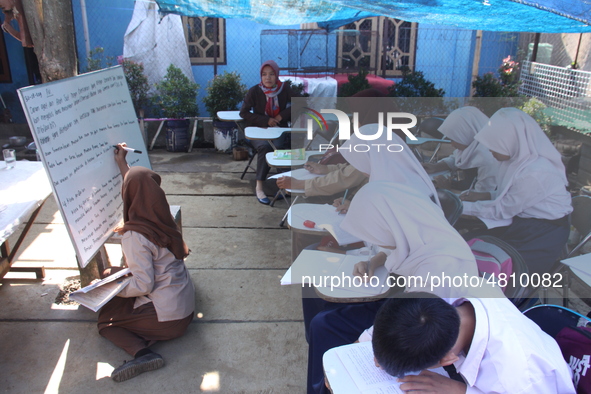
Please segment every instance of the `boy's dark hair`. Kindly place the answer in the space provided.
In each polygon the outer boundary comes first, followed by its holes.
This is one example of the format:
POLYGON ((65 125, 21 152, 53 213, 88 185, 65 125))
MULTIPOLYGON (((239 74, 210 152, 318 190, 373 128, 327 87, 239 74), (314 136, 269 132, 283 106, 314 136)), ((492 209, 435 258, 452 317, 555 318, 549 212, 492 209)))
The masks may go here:
POLYGON ((423 292, 411 292, 403 294, 399 297, 387 300, 378 312, 374 324, 372 344, 375 357, 380 366, 390 375, 401 377, 410 372, 423 370, 437 364, 451 349, 458 338, 460 323, 460 318, 455 308, 442 299, 432 294, 423 292))

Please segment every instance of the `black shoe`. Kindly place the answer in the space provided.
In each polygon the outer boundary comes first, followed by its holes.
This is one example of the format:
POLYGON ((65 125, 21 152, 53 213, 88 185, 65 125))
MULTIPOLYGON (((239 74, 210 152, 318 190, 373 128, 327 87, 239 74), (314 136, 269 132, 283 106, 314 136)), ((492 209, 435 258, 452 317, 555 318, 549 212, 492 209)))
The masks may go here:
POLYGON ((125 363, 112 371, 111 378, 116 382, 122 382, 140 375, 141 373, 158 369, 164 366, 164 360, 158 353, 150 353, 125 363))

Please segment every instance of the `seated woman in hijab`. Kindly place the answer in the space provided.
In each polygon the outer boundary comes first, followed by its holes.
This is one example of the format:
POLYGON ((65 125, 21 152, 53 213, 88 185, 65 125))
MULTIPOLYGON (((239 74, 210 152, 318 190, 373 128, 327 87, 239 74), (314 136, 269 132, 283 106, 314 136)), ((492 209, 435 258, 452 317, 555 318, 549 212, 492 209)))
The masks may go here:
MULTIPOLYGON (((478 201, 463 201, 463 213, 489 222, 488 227, 499 226, 485 232, 505 241, 514 247, 523 257, 529 268, 530 273, 546 273, 560 256, 568 238, 570 225, 569 215, 572 211, 571 196, 567 189, 568 183, 561 156, 533 118, 517 108, 503 108, 494 114, 487 125, 476 135, 475 140, 490 150, 492 154, 500 163, 497 179, 498 186, 495 192, 477 194, 478 201)), ((479 235, 473 232, 463 236, 467 239, 479 235)))
MULTIPOLYGON (((261 65, 260 72, 261 82, 248 90, 239 114, 245 121, 247 126, 253 126, 265 128, 270 127, 288 127, 291 116, 291 98, 299 96, 291 88, 290 83, 284 83, 279 80, 279 67, 274 61, 268 60, 261 65)), ((269 205, 270 201, 263 191, 263 186, 270 169, 266 161, 265 154, 274 151, 269 142, 262 140, 252 140, 251 143, 257 152, 256 189, 255 193, 258 201, 263 204, 269 205)), ((289 134, 285 133, 272 143, 279 149, 289 148, 289 134)))
POLYGON ((493 191, 496 187, 496 176, 500 164, 486 147, 474 140, 475 135, 487 124, 489 118, 475 107, 467 106, 454 110, 437 129, 444 135, 451 140, 451 144, 455 149, 452 155, 434 164, 423 162, 423 166, 428 173, 450 170, 477 168, 477 174, 475 181, 469 192, 462 194, 460 198, 467 201, 475 201, 477 193, 493 191))
MULTIPOLYGON (((367 242, 391 250, 391 254, 379 253, 371 258, 369 262, 361 262, 355 265, 354 274, 362 277, 366 274, 371 277, 378 267, 385 266, 388 271, 406 277, 413 276, 425 279, 442 274, 452 277, 457 276, 479 276, 474 256, 466 243, 447 221, 439 207, 425 194, 408 185, 378 181, 368 183, 357 193, 341 226, 347 232, 367 242)), ((309 330, 308 393, 325 392, 322 358, 325 351, 331 348, 351 343, 357 340, 361 333, 372 325, 376 314, 383 301, 347 304, 337 304, 324 301, 324 308, 316 313, 311 320, 309 330)), ((445 284, 441 287, 435 288, 433 292, 442 297, 457 297, 465 294, 465 287, 450 288, 445 284)), ((414 285, 407 286, 407 291, 421 290, 419 280, 414 285)), ((428 284, 424 281, 422 290, 429 291, 428 284)))
MULTIPOLYGON (((193 318, 195 306, 195 291, 191 278, 183 260, 188 255, 189 251, 173 218, 164 192, 160 186, 161 178, 155 172, 143 167, 128 167, 125 157, 127 152, 120 148, 126 144, 120 144, 115 152, 115 158, 123 177, 122 191, 124 223, 115 231, 123 235, 121 244, 127 266, 131 271, 131 279, 126 287, 99 311, 98 328, 100 334, 135 358, 114 369, 111 376, 114 381, 119 382, 127 380, 144 372, 161 368, 164 364, 163 358, 149 349, 157 341, 169 340, 183 335, 193 318)), ((116 267, 105 270, 108 275, 122 268, 116 267)))

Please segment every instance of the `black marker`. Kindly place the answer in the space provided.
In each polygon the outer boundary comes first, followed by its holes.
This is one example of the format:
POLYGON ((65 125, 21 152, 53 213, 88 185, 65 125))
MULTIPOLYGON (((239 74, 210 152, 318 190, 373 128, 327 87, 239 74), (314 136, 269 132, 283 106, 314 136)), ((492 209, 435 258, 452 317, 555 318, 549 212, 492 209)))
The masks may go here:
POLYGON ((121 148, 129 152, 131 152, 141 154, 142 152, 142 151, 127 147, 120 147, 116 145, 113 145, 113 147, 118 149, 121 148))

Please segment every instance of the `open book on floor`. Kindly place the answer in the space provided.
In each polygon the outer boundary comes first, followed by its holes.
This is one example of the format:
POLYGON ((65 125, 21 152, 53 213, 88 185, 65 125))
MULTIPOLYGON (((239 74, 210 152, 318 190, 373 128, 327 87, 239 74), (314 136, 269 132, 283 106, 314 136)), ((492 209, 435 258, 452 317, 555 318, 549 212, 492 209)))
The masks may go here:
MULTIPOLYGON (((375 366, 371 341, 341 346, 328 350, 323 357, 323 365, 325 373, 333 394, 405 394, 399 387, 401 384, 397 382, 397 378, 388 374, 381 369, 375 366)), ((429 370, 438 373, 444 376, 449 376, 441 366, 440 368, 429 370)))
POLYGON ((128 284, 132 277, 123 277, 131 272, 129 268, 126 268, 97 282, 87 286, 74 292, 69 295, 70 299, 77 302, 86 307, 96 312, 103 306, 120 292, 128 284))
POLYGON ((389 289, 386 282, 388 275, 387 269, 382 266, 376 270, 375 277, 369 283, 365 283, 362 277, 353 277, 353 269, 356 263, 369 260, 369 256, 356 256, 313 250, 303 250, 293 263, 281 280, 281 285, 296 284, 308 286, 312 284, 321 295, 334 298, 355 298, 378 297, 386 293, 389 289))

